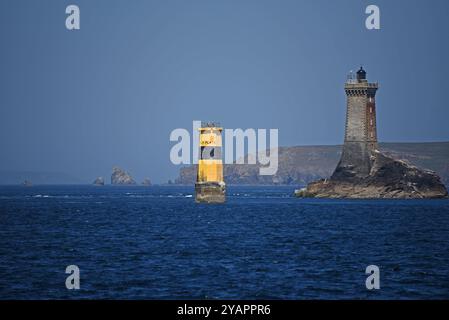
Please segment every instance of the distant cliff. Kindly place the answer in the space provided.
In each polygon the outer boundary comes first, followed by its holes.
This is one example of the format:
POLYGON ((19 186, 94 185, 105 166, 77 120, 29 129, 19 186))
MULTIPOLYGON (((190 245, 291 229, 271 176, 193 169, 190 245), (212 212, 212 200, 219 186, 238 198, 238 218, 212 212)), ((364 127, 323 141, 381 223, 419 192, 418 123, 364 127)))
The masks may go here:
MULTIPOLYGON (((285 185, 303 185, 322 178, 328 178, 333 172, 341 156, 341 145, 337 146, 306 146, 284 147, 279 147, 279 166, 277 174, 273 176, 259 176, 259 165, 225 165, 224 170, 225 180, 227 184, 268 185, 276 184, 285 185)), ((414 165, 435 171, 441 178, 443 183, 449 187, 449 142, 433 142, 431 143, 380 143, 380 149, 386 154, 397 159, 402 159, 414 165)), ((175 182, 178 184, 194 184, 196 176, 196 166, 182 167, 179 176, 175 182)))

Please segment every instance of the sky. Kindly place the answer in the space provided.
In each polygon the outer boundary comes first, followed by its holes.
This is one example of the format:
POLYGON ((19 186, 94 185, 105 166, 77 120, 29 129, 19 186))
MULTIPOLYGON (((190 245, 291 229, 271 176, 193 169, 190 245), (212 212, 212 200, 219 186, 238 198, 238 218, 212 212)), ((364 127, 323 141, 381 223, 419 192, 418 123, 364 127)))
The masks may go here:
POLYGON ((55 171, 68 173, 89 184, 99 175, 109 179, 113 165, 117 165, 129 171, 139 183, 145 176, 159 184, 177 176, 180 167, 170 163, 170 132, 177 128, 191 129, 193 120, 217 120, 226 128, 279 128, 279 146, 341 144, 344 138, 345 96, 343 88, 347 73, 364 65, 369 81, 378 81, 377 105, 378 137, 381 142, 449 141, 449 106, 447 102, 449 62, 449 0, 418 1, 301 0, 151 0, 41 1, 1 0, 0 5, 0 171, 55 171), (67 31, 65 8, 71 4, 79 5, 81 16, 80 30, 67 31), (365 9, 370 3, 380 7, 380 30, 367 30, 365 9))

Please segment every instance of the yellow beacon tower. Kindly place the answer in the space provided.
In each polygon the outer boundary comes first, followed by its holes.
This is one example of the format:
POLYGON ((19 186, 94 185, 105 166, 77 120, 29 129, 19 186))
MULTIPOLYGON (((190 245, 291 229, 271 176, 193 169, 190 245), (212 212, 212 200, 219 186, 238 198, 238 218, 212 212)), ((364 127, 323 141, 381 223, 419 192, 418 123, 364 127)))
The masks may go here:
POLYGON ((197 180, 195 186, 195 190, 196 194, 195 198, 196 202, 213 203, 221 203, 225 202, 225 185, 223 177, 222 148, 222 129, 218 123, 210 122, 202 122, 201 126, 199 129, 199 156, 197 176, 197 180))

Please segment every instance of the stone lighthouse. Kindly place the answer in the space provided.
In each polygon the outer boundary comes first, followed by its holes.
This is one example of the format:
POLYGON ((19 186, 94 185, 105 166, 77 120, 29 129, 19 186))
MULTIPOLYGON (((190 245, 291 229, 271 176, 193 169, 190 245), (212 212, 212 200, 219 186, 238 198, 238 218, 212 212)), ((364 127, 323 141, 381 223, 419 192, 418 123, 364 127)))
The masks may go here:
POLYGON ((345 135, 341 158, 334 172, 330 178, 311 182, 304 188, 295 191, 296 196, 301 197, 332 198, 355 198, 362 199, 385 198, 393 199, 398 198, 448 198, 448 193, 440 178, 433 172, 412 166, 401 160, 392 158, 378 149, 376 122, 376 108, 375 97, 379 84, 367 82, 366 71, 361 67, 356 74, 350 73, 344 87, 347 98, 346 103, 346 112, 345 135))
POLYGON ((336 179, 350 176, 357 177, 369 176, 371 169, 373 151, 377 150, 376 108, 375 97, 379 84, 367 82, 366 71, 361 67, 355 75, 351 72, 345 85, 345 92, 347 97, 346 110, 345 136, 341 159, 332 177, 336 179))

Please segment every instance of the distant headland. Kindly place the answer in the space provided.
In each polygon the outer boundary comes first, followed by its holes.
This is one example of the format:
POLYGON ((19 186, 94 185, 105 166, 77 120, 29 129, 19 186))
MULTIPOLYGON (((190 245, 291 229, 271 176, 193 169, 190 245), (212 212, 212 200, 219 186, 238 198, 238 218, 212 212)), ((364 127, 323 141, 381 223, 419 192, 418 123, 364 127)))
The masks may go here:
MULTIPOLYGON (((224 165, 224 180, 231 185, 277 185, 304 186, 313 181, 329 178, 335 169, 340 159, 342 152, 342 145, 322 145, 318 146, 296 146, 279 148, 279 169, 275 176, 259 176, 259 164, 240 164, 224 165)), ((449 142, 400 143, 379 143, 379 148, 387 155, 396 159, 400 159, 412 165, 428 169, 434 171, 441 177, 443 182, 449 188, 449 142)), ((179 175, 174 183, 181 185, 194 185, 196 177, 196 165, 180 168, 179 175)))

